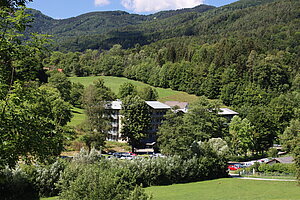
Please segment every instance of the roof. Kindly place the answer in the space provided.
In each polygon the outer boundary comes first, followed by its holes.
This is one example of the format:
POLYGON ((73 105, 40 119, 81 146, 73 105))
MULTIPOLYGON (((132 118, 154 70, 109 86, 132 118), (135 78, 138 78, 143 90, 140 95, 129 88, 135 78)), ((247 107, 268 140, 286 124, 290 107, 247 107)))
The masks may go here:
POLYGON ((106 109, 119 110, 121 110, 122 101, 118 100, 119 101, 113 101, 107 104, 106 105, 106 109))
POLYGON ((289 156, 291 157, 283 157, 275 158, 271 160, 268 162, 266 163, 268 163, 276 161, 280 163, 289 164, 294 163, 293 159, 294 161, 293 157, 289 156))
POLYGON ((164 104, 171 106, 169 107, 173 107, 177 106, 181 109, 187 108, 188 104, 188 102, 184 102, 174 101, 167 101, 163 103, 166 103, 164 104))
POLYGON ((172 108, 170 106, 165 104, 158 101, 145 101, 151 108, 156 109, 168 109, 172 108))
POLYGON ((220 108, 221 111, 217 113, 220 115, 236 115, 240 114, 228 108, 220 108))
MULTIPOLYGON (((165 104, 158 101, 145 101, 151 108, 156 109, 170 109, 171 107, 165 104)), ((116 101, 112 101, 107 104, 106 105, 106 109, 119 110, 123 109, 122 108, 122 101, 118 100, 116 101)))

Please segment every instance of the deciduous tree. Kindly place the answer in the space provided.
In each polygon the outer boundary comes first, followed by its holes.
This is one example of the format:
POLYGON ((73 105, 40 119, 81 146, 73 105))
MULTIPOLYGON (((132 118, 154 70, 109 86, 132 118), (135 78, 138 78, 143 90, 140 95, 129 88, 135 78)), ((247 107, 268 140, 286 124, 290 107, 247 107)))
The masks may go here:
POLYGON ((98 149, 105 144, 104 143, 107 136, 107 132, 110 128, 108 115, 105 110, 105 106, 109 100, 110 101, 114 99, 114 95, 108 87, 104 86, 104 81, 101 79, 99 79, 94 82, 94 84, 85 89, 83 99, 83 105, 85 109, 88 118, 86 124, 85 131, 85 135, 83 135, 82 139, 86 144, 90 150, 92 146, 98 149))
POLYGON ((135 86, 129 82, 125 82, 125 83, 121 85, 119 91, 119 95, 118 95, 120 99, 122 99, 128 96, 133 95, 137 95, 137 90, 135 86))
POLYGON ((140 140, 146 137, 147 135, 147 131, 149 130, 150 122, 150 115, 149 108, 145 101, 138 96, 127 96, 127 97, 123 99, 121 113, 123 117, 122 118, 122 127, 121 131, 123 139, 128 139, 128 143, 132 146, 132 151, 134 151, 134 148, 139 146, 140 144, 140 140))
POLYGON ((156 101, 158 98, 158 94, 156 89, 149 86, 143 88, 142 89, 139 93, 139 96, 143 99, 147 101, 156 101))

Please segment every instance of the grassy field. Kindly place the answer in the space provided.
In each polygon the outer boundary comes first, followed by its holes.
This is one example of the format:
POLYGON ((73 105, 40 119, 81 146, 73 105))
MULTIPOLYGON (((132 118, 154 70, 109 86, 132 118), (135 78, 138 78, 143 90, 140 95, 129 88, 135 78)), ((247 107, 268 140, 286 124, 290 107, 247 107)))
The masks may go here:
POLYGON ((39 200, 58 200, 60 198, 56 197, 52 197, 48 198, 42 198, 39 200))
POLYGON ((300 200, 300 186, 297 186, 296 182, 265 181, 232 179, 228 178, 229 179, 222 179, 207 181, 193 183, 172 185, 170 186, 158 186, 146 188, 147 193, 151 193, 153 196, 153 200, 221 200, 279 200, 300 200))
MULTIPOLYGON (((300 186, 297 186, 297 182, 269 181, 246 180, 236 179, 232 179, 228 178, 226 179, 221 179, 206 181, 192 183, 171 185, 169 186, 157 186, 146 188, 146 192, 153 195, 153 200, 300 200, 300 186)), ((42 200, 55 200, 59 198, 52 198, 42 198, 42 200)))
POLYGON ((72 112, 73 116, 71 120, 68 124, 70 126, 76 126, 80 124, 85 120, 86 116, 83 109, 78 108, 74 107, 72 110, 72 112))
MULTIPOLYGON (((146 84, 138 81, 130 80, 126 78, 121 77, 103 76, 96 76, 92 77, 69 77, 70 81, 75 82, 79 82, 85 86, 85 87, 93 83, 93 81, 98 80, 96 79, 101 78, 103 79, 106 86, 112 89, 112 91, 116 94, 118 94, 120 86, 121 85, 126 82, 129 82, 136 86, 138 90, 144 87, 149 85, 146 84)), ((159 88, 156 87, 159 97, 159 101, 163 102, 168 101, 178 101, 193 102, 197 100, 197 96, 188 94, 184 92, 175 91, 171 89, 159 88)))

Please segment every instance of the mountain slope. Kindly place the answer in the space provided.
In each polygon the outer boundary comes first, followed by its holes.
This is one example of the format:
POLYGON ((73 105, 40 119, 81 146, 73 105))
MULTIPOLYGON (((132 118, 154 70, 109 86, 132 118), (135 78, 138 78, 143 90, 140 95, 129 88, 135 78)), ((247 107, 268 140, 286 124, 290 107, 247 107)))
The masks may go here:
MULTIPOLYGON (((59 43, 66 44, 62 46, 74 45, 77 46, 70 50, 83 50, 87 48, 104 48, 104 49, 109 48, 112 44, 101 44, 101 41, 116 37, 120 35, 118 30, 122 29, 122 35, 119 40, 123 40, 127 37, 126 30, 132 27, 138 27, 143 24, 152 21, 163 20, 183 14, 192 13, 195 15, 215 8, 213 6, 201 5, 194 8, 177 10, 165 11, 150 15, 143 15, 131 14, 121 11, 93 12, 66 19, 58 20, 53 19, 42 14, 40 11, 34 10, 29 11, 33 16, 35 20, 31 25, 29 32, 35 32, 53 35, 55 40, 59 43), (100 42, 100 44, 94 44, 94 41, 100 42), (83 45, 85 47, 77 47, 83 45), (84 42, 80 41, 84 40, 84 42)), ((142 34, 138 31, 129 31, 128 35, 132 36, 133 38, 141 37, 142 34)), ((65 50, 69 50, 67 46, 65 50)))
POLYGON ((37 30, 42 33, 52 34, 57 42, 56 46, 56 50, 65 51, 83 51, 86 49, 108 49, 115 44, 120 44, 125 48, 133 48, 135 44, 146 45, 160 40, 186 36, 196 37, 203 42, 213 42, 218 40, 222 37, 232 37, 243 36, 269 39, 274 32, 284 32, 282 37, 288 37, 293 36, 287 33, 293 33, 299 29, 299 9, 300 5, 298 0, 242 0, 219 8, 203 5, 190 9, 185 9, 174 11, 166 11, 147 16, 139 15, 132 15, 122 11, 89 13, 73 18, 62 20, 55 20, 44 17, 37 19, 38 24, 33 24, 33 29, 37 30), (289 30, 281 29, 286 25, 289 30))

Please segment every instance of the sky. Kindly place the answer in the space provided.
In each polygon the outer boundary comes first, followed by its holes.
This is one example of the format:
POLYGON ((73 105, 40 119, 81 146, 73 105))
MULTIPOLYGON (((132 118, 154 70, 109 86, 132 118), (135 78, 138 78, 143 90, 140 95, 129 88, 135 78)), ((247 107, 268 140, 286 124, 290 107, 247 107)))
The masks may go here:
POLYGON ((108 11, 121 10, 126 11, 130 13, 143 14, 151 14, 159 11, 168 10, 172 10, 186 8, 191 8, 201 4, 213 5, 218 7, 224 5, 237 1, 238 0, 33 0, 33 2, 28 3, 26 7, 33 8, 39 10, 44 14, 53 18, 57 19, 61 19, 78 16, 85 13, 97 11, 108 11))

